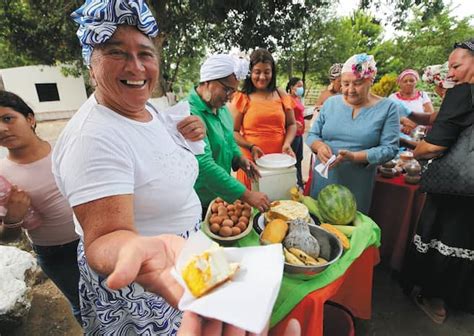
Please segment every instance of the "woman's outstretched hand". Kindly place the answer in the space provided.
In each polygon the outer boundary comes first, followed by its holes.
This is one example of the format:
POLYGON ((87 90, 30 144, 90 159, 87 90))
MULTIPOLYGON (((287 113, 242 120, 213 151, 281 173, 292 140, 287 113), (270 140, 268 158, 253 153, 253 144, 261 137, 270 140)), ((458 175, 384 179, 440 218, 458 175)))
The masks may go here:
POLYGON ((176 307, 183 293, 183 289, 170 272, 174 266, 184 244, 185 240, 181 237, 174 235, 161 235, 159 236, 147 237, 139 236, 129 240, 126 244, 121 247, 113 272, 108 276, 107 285, 112 289, 118 289, 126 286, 135 281, 142 286, 148 291, 155 293, 163 297, 167 302, 176 307))

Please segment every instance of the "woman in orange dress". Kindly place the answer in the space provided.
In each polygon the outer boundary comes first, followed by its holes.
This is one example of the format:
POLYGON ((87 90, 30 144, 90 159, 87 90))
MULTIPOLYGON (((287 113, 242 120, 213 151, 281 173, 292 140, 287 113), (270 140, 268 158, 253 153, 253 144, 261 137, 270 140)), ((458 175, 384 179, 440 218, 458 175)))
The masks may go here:
MULTIPOLYGON (((234 136, 244 155, 254 161, 264 154, 279 153, 284 153, 294 156, 291 145, 296 133, 296 124, 293 109, 294 104, 290 96, 276 86, 276 72, 275 63, 271 54, 266 49, 257 49, 250 55, 250 74, 245 80, 242 91, 235 93, 231 105, 231 110, 234 115, 234 136)), ((251 190, 251 182, 243 170, 237 171, 237 178, 251 190)))

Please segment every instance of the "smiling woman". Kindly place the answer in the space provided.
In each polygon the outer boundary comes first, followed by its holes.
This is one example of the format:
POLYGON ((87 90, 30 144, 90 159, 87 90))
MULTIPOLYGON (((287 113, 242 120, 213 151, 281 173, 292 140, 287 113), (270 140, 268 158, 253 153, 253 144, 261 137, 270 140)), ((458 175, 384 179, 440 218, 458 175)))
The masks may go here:
MULTIPOLYGON (((244 155, 249 159, 254 161, 264 154, 279 153, 286 153, 295 156, 291 147, 296 131, 296 124, 293 110, 294 104, 290 96, 284 91, 277 88, 276 83, 276 66, 272 55, 266 49, 257 49, 250 55, 250 75, 246 78, 242 91, 235 94, 231 104, 231 110, 234 116, 234 136, 244 155)), ((237 175, 238 179, 244 183, 248 189, 251 189, 251 182, 244 170, 238 170, 237 175)))
POLYGON ((204 126, 198 117, 190 116, 179 122, 177 126, 167 124, 166 118, 148 101, 157 81, 158 64, 151 38, 158 33, 157 25, 144 1, 119 0, 103 1, 89 0, 72 15, 80 25, 78 36, 82 45, 84 58, 95 86, 95 91, 68 123, 57 141, 53 154, 53 171, 58 186, 73 208, 75 215, 75 227, 81 239, 78 248, 80 275, 81 312, 85 334, 115 335, 144 334, 176 334, 183 314, 175 307, 183 291, 170 273, 185 238, 199 227, 201 207, 198 197, 193 188, 198 172, 198 165, 190 147, 186 143, 174 141, 179 130, 190 141, 204 138, 204 126))
POLYGON ((326 163, 333 155, 337 158, 330 167, 328 179, 315 175, 311 188, 311 196, 316 197, 320 190, 327 185, 337 183, 348 187, 356 197, 358 210, 368 214, 370 206, 376 166, 393 158, 398 150, 398 108, 395 103, 388 99, 378 97, 370 93, 370 89, 377 70, 375 61, 371 55, 363 54, 357 54, 348 59, 342 68, 341 74, 342 95, 330 97, 324 104, 320 114, 309 132, 306 142, 317 156, 315 164, 326 163))
POLYGON ((118 27, 115 33, 109 40, 95 49, 91 57, 90 74, 95 86, 95 97, 99 103, 110 108, 123 116, 140 121, 149 121, 151 117, 145 108, 145 104, 150 97, 156 84, 158 72, 158 64, 153 42, 135 27, 124 25, 118 27))

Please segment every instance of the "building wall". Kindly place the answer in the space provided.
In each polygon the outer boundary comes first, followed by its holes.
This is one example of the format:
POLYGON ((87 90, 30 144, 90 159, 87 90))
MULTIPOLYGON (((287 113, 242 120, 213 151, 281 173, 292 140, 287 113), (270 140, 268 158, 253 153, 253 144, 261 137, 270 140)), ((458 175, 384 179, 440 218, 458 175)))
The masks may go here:
POLYGON ((43 120, 58 119, 70 117, 84 102, 87 98, 83 77, 64 76, 61 72, 60 67, 39 65, 37 66, 29 66, 5 69, 0 69, 0 74, 3 84, 5 90, 13 92, 17 94, 27 102, 37 115, 37 119, 43 120), (59 101, 54 101, 40 102, 35 84, 40 84, 44 83, 56 83, 59 95, 59 101))

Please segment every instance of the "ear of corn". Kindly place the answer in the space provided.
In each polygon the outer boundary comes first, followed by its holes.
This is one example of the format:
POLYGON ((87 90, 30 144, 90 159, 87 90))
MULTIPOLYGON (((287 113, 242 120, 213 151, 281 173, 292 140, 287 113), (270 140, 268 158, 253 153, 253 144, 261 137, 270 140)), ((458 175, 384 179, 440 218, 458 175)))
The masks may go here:
POLYGON ((332 226, 338 229, 338 230, 342 232, 345 236, 350 237, 352 236, 354 230, 356 229, 355 226, 349 225, 334 225, 332 226))
POLYGON ((324 223, 320 225, 320 227, 334 234, 340 241, 344 249, 344 250, 348 250, 350 247, 350 242, 348 238, 338 229, 332 225, 327 223, 324 223))

